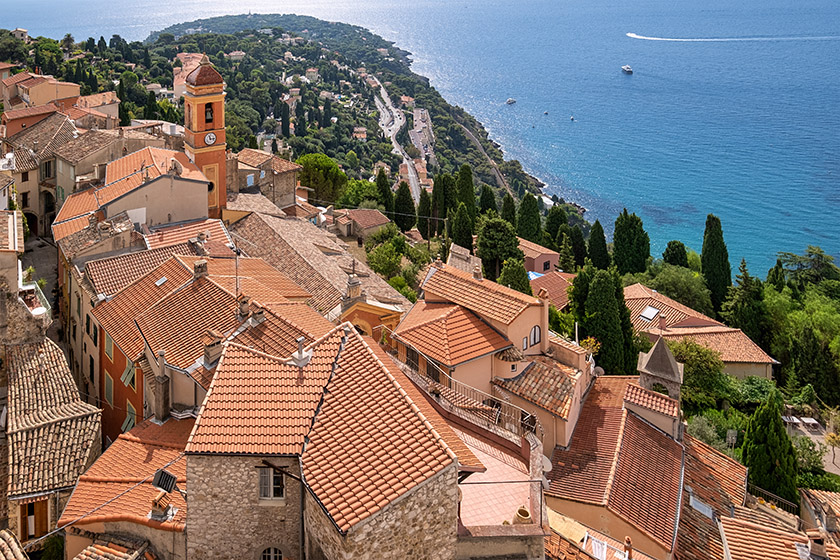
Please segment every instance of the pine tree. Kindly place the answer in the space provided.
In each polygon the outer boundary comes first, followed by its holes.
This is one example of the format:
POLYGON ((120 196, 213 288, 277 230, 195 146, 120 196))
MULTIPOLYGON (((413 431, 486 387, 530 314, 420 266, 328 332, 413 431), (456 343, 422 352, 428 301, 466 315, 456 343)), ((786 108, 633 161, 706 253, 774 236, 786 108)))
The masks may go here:
POLYGON ((295 109, 295 135, 299 137, 305 136, 307 131, 306 114, 305 108, 301 99, 297 101, 295 109))
POLYGON ((472 223, 469 214, 464 203, 460 203, 457 211, 452 222, 452 242, 467 249, 473 254, 472 223))
POLYGON ((729 288, 727 297, 722 306, 720 315, 730 327, 739 328, 757 344, 764 346, 764 338, 769 326, 768 322, 769 318, 764 299, 764 290, 761 281, 749 274, 745 260, 742 259, 736 279, 736 285, 729 288))
POLYGON ((394 206, 394 197, 390 182, 381 166, 377 174, 376 182, 379 200, 379 202, 385 209, 386 215, 391 219, 393 219, 394 206))
POLYGON ((495 195, 490 187, 486 185, 482 185, 479 208, 481 214, 485 214, 491 210, 498 212, 495 195))
POLYGON ((635 214, 629 214, 626 207, 615 221, 613 258, 620 274, 644 272, 647 266, 647 260, 650 255, 649 238, 643 227, 643 221, 635 214))
POLYGON ((714 310, 718 314, 729 289, 731 285, 731 270, 728 255, 728 251, 724 241, 720 219, 711 213, 707 217, 701 256, 702 272, 709 290, 714 310))
POLYGON ((509 259, 523 259, 524 255, 519 248, 519 242, 514 228, 509 222, 495 215, 491 214, 479 220, 476 244, 476 255, 482 259, 484 276, 495 281, 500 274, 503 263, 509 259))
POLYGON ((332 125, 332 108, 330 99, 325 99, 322 117, 323 122, 322 127, 326 128, 332 125))
POLYGON ((477 214, 475 189, 471 167, 467 164, 463 164, 458 172, 456 181, 458 197, 459 202, 464 204, 469 214, 472 225, 474 226, 477 214))
POLYGON ((515 202, 510 193, 506 193, 503 199, 501 213, 501 218, 507 221, 516 229, 516 207, 515 202))
POLYGON ((561 233, 557 243, 559 256, 558 267, 564 272, 574 272, 576 269, 574 254, 572 248, 571 242, 568 235, 564 233, 561 233))
POLYGON ((587 255, 586 245, 582 231, 578 225, 571 228, 570 241, 573 255, 574 255, 575 268, 583 266, 587 255))
POLYGON ((668 242, 667 246, 662 256, 665 263, 686 268, 689 268, 687 252, 684 244, 676 239, 668 242))
POLYGON ((536 198, 531 193, 527 193, 520 204, 517 219, 517 232, 519 236, 535 243, 539 243, 542 236, 541 218, 536 198))
POLYGON ((603 227, 597 219, 591 228, 588 249, 588 256, 592 263, 596 268, 606 270, 610 265, 610 256, 607 247, 603 227))
POLYGON ((152 68, 151 67, 151 59, 150 55, 149 50, 150 49, 146 48, 144 50, 144 57, 143 62, 144 66, 147 70, 152 68))
POLYGON ((778 293, 782 293, 786 283, 785 272, 780 259, 777 259, 776 264, 768 272, 767 279, 767 283, 774 287, 778 293))
POLYGON ((430 239, 435 233, 435 227, 432 220, 428 217, 432 216, 431 212, 432 200, 430 195, 424 187, 421 191, 417 212, 417 227, 424 239, 430 239))
POLYGON ((778 391, 774 391, 763 404, 759 406, 748 422, 743 445, 743 460, 749 471, 750 482, 759 487, 797 504, 799 500, 796 481, 797 467, 795 451, 782 422, 783 402, 781 395, 778 391))
POLYGON ((568 224, 568 216, 561 206, 555 205, 550 208, 545 223, 545 230, 551 239, 557 239, 559 228, 563 225, 568 224))
POLYGON ((505 261, 500 275, 497 281, 500 284, 508 287, 530 296, 533 295, 527 273, 525 269, 523 260, 511 258, 505 261))
POLYGON ((404 232, 409 230, 415 225, 416 219, 416 210, 408 183, 402 180, 399 184, 394 204, 394 220, 400 230, 404 232))
POLYGON ((281 102, 280 105, 281 129, 281 133, 284 138, 289 138, 291 134, 290 131, 290 111, 289 106, 286 102, 281 102))
POLYGON ((597 357, 597 363, 609 374, 620 374, 625 372, 625 348, 620 315, 615 295, 615 286, 612 276, 609 271, 598 270, 594 275, 590 284, 585 306, 586 318, 585 322, 587 335, 593 337, 601 343, 601 348, 597 357))

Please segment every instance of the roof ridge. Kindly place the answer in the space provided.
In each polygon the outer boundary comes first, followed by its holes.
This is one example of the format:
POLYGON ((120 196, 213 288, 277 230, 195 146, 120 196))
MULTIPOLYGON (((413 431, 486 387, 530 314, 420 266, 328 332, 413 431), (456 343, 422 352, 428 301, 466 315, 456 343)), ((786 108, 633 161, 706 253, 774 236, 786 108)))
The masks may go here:
MULTIPOLYGON (((79 412, 68 416, 56 417, 52 417, 46 420, 39 421, 9 430, 5 433, 9 436, 24 432, 42 428, 63 422, 80 419, 96 415, 101 413, 101 409, 96 408, 87 412, 79 412)), ((79 399, 69 403, 65 403, 45 409, 39 409, 38 411, 28 414, 23 418, 15 420, 14 424, 22 423, 25 418, 31 417, 37 414, 42 415, 47 412, 59 411, 62 409, 78 405, 93 406, 79 399)))
POLYGON ((720 522, 727 521, 733 523, 745 525, 751 528, 763 531, 775 532, 777 536, 785 536, 793 534, 805 541, 807 541, 808 538, 806 534, 800 531, 794 530, 783 530, 771 525, 761 525, 742 518, 725 516, 720 518, 720 522))
POLYGON ((119 435, 117 439, 123 439, 135 443, 173 449, 183 451, 182 446, 177 444, 147 439, 143 439, 131 434, 130 432, 126 432, 119 435))
POLYGON ((602 504, 609 508, 609 501, 616 472, 620 456, 620 452, 624 439, 626 422, 628 411, 622 407, 622 416, 619 428, 619 436, 617 440, 613 455, 613 459, 611 463, 610 469, 605 486, 604 498, 602 504))

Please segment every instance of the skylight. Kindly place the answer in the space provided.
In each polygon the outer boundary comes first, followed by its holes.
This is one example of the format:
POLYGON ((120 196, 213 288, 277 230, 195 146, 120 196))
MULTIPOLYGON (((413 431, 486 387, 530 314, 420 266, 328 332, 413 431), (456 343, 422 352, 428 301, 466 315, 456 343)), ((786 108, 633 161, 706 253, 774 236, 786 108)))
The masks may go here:
POLYGON ((710 519, 714 519, 714 512, 711 506, 703 502, 696 497, 692 494, 690 494, 690 506, 694 509, 710 519))
POLYGON ((167 280, 168 279, 164 276, 155 282, 155 285, 158 287, 162 286, 167 280))
POLYGON ((651 321, 659 314, 660 310, 652 306, 648 305, 642 312, 640 316, 643 319, 647 321, 651 321))

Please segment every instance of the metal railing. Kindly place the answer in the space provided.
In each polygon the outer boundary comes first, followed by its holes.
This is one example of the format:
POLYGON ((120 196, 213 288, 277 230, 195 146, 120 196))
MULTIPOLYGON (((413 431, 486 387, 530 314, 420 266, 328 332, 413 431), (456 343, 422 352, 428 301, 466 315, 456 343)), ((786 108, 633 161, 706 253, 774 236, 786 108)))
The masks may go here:
POLYGON ((52 319, 52 309, 48 300, 37 283, 34 282, 30 283, 22 284, 20 288, 20 292, 34 292, 39 302, 40 306, 46 310, 46 319, 49 323, 52 319))
POLYGON ((795 504, 757 486, 751 483, 748 483, 748 492, 755 497, 763 499, 765 502, 791 514, 795 515, 799 515, 799 505, 795 504))
POLYGON ((435 399, 442 408, 468 421, 484 428, 518 445, 529 431, 542 441, 544 436, 543 427, 535 415, 507 401, 502 397, 489 394, 454 379, 439 367, 428 357, 418 351, 418 355, 425 357, 427 369, 433 368, 437 375, 433 379, 430 375, 421 373, 417 368, 402 361, 397 355, 397 349, 385 344, 384 349, 388 352, 406 375, 418 386, 435 399))

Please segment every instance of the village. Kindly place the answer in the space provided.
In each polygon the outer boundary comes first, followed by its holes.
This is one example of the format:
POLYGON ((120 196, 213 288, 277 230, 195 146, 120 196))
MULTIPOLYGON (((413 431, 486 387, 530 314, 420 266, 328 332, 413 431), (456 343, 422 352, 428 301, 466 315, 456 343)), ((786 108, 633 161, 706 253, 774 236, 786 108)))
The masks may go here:
MULTIPOLYGON (((173 90, 151 90, 156 96, 184 98, 184 122, 141 120, 120 127, 119 98, 114 91, 83 96, 78 85, 0 64, 0 158, 0 403, 2 407, 0 558, 139 559, 255 558, 260 560, 366 558, 613 560, 840 559, 840 493, 801 488, 795 504, 751 483, 746 466, 688 433, 681 404, 684 369, 667 342, 690 339, 717 353, 730 377, 771 379, 777 362, 742 332, 637 282, 622 290, 634 334, 648 340, 650 349, 632 357, 634 374, 606 370, 595 349, 584 340, 552 331, 549 310, 567 311, 576 274, 563 269, 561 252, 518 236, 532 296, 492 280, 469 235, 462 246, 443 236, 446 248, 419 269, 416 299, 373 270, 359 247, 399 220, 393 209, 337 208, 316 198, 299 165, 268 149, 227 147, 225 81, 203 53, 182 53, 173 90)), ((392 101, 375 76, 361 75, 377 96, 383 132, 393 143, 402 164, 388 179, 391 192, 408 183, 415 204, 434 189, 426 166, 437 167, 431 116, 408 95, 392 101), (396 113, 413 123, 405 146, 397 141, 396 113)), ((397 235, 407 246, 432 246, 426 234, 413 227, 397 235)), ((295 112, 294 87, 283 101, 295 112)))

